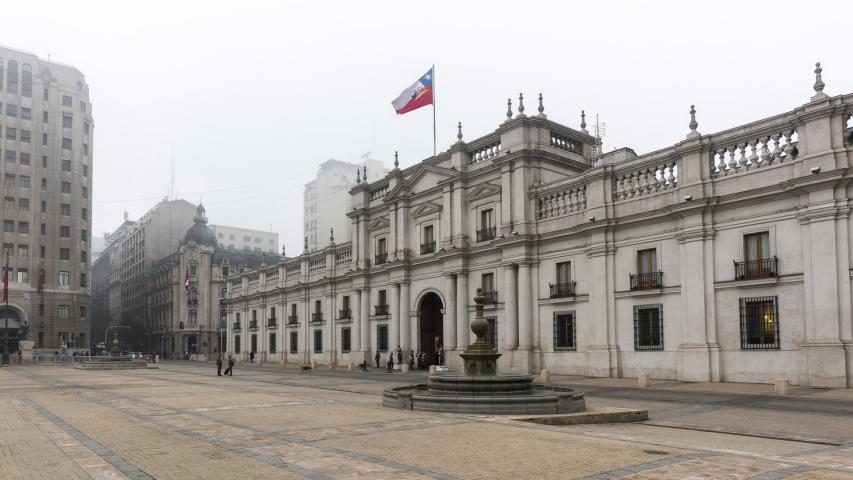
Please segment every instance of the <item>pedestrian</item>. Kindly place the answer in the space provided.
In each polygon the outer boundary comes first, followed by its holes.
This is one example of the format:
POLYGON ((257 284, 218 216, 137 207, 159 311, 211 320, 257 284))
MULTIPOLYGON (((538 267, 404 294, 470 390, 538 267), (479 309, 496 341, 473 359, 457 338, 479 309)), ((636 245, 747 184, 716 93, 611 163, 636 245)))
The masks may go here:
POLYGON ((220 376, 222 375, 222 369, 223 361, 221 356, 222 355, 218 356, 216 361, 217 369, 217 375, 220 376))
POLYGON ((380 353, 377 351, 375 354, 375 360, 376 368, 380 368, 380 353))
POLYGON ((388 354, 388 359, 386 363, 386 373, 392 373, 394 364, 393 357, 393 352, 392 352, 388 354))
POLYGON ((229 355, 228 358, 228 367, 225 371, 225 375, 229 376, 233 376, 233 367, 235 363, 233 356, 229 355))
POLYGON ((255 353, 256 352, 252 351, 250 353, 250 363, 254 363, 255 353))
POLYGON ((409 359, 408 361, 410 370, 414 370, 415 361, 414 357, 414 353, 415 352, 411 351, 409 353, 409 359))

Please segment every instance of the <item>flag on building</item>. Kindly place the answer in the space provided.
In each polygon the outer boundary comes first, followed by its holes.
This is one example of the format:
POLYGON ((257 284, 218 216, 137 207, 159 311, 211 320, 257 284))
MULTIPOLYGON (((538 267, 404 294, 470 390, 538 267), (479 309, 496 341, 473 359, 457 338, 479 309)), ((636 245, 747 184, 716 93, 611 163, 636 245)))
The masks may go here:
POLYGON ((189 291, 189 271, 188 266, 185 272, 185 278, 184 285, 186 290, 189 291))
POLYGON ((427 105, 432 105, 434 101, 433 96, 433 67, 428 70, 421 78, 403 91, 398 98, 393 101, 392 104, 397 114, 403 114, 427 105))

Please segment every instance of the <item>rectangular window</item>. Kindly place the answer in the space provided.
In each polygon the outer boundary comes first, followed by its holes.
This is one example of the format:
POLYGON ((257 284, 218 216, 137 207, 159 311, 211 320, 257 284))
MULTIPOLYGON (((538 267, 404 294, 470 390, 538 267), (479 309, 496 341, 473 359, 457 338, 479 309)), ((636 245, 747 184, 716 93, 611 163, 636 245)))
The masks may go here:
POLYGON ((90 126, 89 122, 84 122, 84 132, 87 136, 89 134, 90 126))
POLYGON ((9 233, 14 233, 14 224, 15 224, 13 220, 4 220, 3 226, 3 231, 9 233))
POLYGON ((39 304, 38 311, 38 316, 43 318, 45 310, 44 304, 39 304))
POLYGON ((657 271, 656 250, 655 248, 640 250, 637 253, 637 270, 639 274, 650 274, 657 271))
POLYGON ((2 254, 5 255, 7 254, 11 256, 14 256, 14 244, 10 243, 4 243, 3 246, 3 250, 2 254))
POLYGON ((70 216, 71 214, 71 206, 72 205, 63 203, 62 205, 61 203, 60 214, 63 216, 70 216))
POLYGON ((496 349, 498 346, 498 326, 496 317, 486 317, 486 320, 489 326, 489 329, 486 335, 486 342, 494 348, 496 349))
POLYGON ((39 332, 38 335, 37 347, 40 348, 44 348, 44 332, 39 332))
POLYGON ((72 148, 72 141, 70 138, 64 137, 62 139, 62 149, 69 150, 73 149, 72 148))
POLYGON ((41 203, 41 213, 46 213, 47 211, 47 205, 45 200, 42 200, 41 203))
POLYGON ((485 298, 484 303, 488 304, 492 304, 496 303, 496 294, 494 282, 494 273, 486 273, 481 275, 481 283, 482 293, 485 298))
POLYGON ((377 241, 377 254, 379 255, 387 253, 386 238, 379 238, 377 241))
POLYGON ((29 256, 29 252, 28 245, 23 245, 19 244, 18 247, 18 256, 23 257, 27 257, 29 256))
POLYGON ((72 100, 71 96, 65 95, 63 95, 62 98, 62 105, 66 107, 71 107, 72 105, 72 100))
POLYGON ((8 188, 15 188, 16 183, 16 179, 15 175, 10 173, 6 173, 4 176, 4 186, 8 188))
POLYGON ((60 234, 61 238, 70 238, 70 226, 67 226, 63 225, 61 226, 60 227, 60 234))
POLYGON ((18 232, 21 234, 29 234, 29 223, 27 222, 19 221, 18 226, 18 232))
POLYGON ((571 280, 571 262, 561 262, 556 264, 556 282, 559 284, 568 284, 571 280))
MULTIPOLYGON (((43 246, 40 246, 40 254, 39 258, 40 258, 44 259, 46 255, 45 254, 45 246, 41 245, 43 246)), ((44 225, 43 223, 42 225, 44 225)))
POLYGON ((80 273, 80 288, 86 288, 87 286, 87 278, 85 273, 80 273))
POLYGON ((43 111, 43 123, 48 123, 49 116, 48 111, 43 111))
POLYGON ((47 133, 43 133, 42 136, 42 144, 43 146, 47 146, 48 144, 48 135, 47 133))
POLYGON ((17 138, 17 132, 16 128, 10 127, 6 127, 6 138, 12 140, 16 140, 17 138))
POLYGON ((69 260, 70 258, 70 249, 66 248, 60 248, 60 252, 59 259, 62 260, 69 260))
POLYGON ((377 351, 382 352, 387 352, 388 348, 389 334, 388 325, 377 325, 377 351))
POLYGON ((19 268, 17 271, 17 282, 21 284, 25 284, 29 283, 29 278, 28 269, 24 268, 19 268))
POLYGON ((43 90, 43 99, 44 101, 48 101, 49 99, 49 88, 45 87, 43 90))
POLYGON ((71 183, 69 182, 63 182, 65 181, 61 182, 61 193, 64 194, 70 194, 71 192, 71 183))
POLYGON ((72 162, 69 160, 62 160, 61 163, 61 167, 63 172, 71 172, 72 166, 72 162))
POLYGON ((20 164, 23 166, 29 166, 30 164, 30 158, 31 158, 29 153, 21 152, 20 157, 20 164))
POLYGON ((72 128, 72 117, 69 115, 63 115, 63 127, 66 128, 72 128))
POLYGON ((45 223, 41 223, 40 226, 40 234, 42 235, 46 235, 46 225, 45 223))
POLYGON ((341 353, 349 353, 351 349, 351 329, 347 327, 341 329, 341 353))
POLYGON ((241 352, 241 336, 239 335, 235 335, 235 341, 234 345, 236 354, 240 354, 241 352))
POLYGON ((4 197, 4 209, 9 210, 14 210, 15 206, 15 198, 13 197, 4 197))
POLYGON ((46 178, 42 178, 41 181, 41 189, 42 191, 46 191, 47 189, 47 180, 46 178))
POLYGON ((58 317, 63 319, 67 319, 68 317, 69 310, 67 305, 59 305, 58 308, 58 317))
POLYGON ((777 296, 766 297, 740 298, 741 349, 780 349, 777 296))
MULTIPOLYGON (((88 220, 88 212, 87 208, 82 208, 81 211, 81 218, 84 220, 88 220)), ((224 267, 225 271, 227 272, 227 267, 224 267)), ((227 276, 227 273, 224 274, 227 276)))
POLYGON ((8 150, 8 148, 5 152, 5 158, 6 162, 11 163, 15 163, 17 159, 17 152, 13 150, 8 150))
POLYGON ((32 112, 30 108, 22 107, 21 112, 21 118, 24 120, 31 120, 32 112))
POLYGON ((88 166, 84 164, 82 165, 81 166, 82 176, 84 177, 88 177, 88 166))
POLYGON ((21 129, 21 136, 20 141, 24 143, 30 143, 31 139, 31 134, 30 130, 25 129, 21 129))
POLYGON ((86 263, 87 261, 87 252, 85 251, 81 251, 80 254, 80 260, 82 263, 86 263))
POLYGON ((6 115, 10 117, 16 118, 17 116, 17 105, 10 104, 6 104, 6 115))
POLYGON ((480 212, 480 226, 477 232, 477 241, 480 242, 492 240, 496 237, 496 228, 494 224, 493 209, 485 209, 480 212))
POLYGON ((294 332, 290 332, 289 343, 289 350, 291 354, 295 354, 298 353, 298 332, 292 331, 294 332))
POLYGON ((86 306, 80 306, 80 318, 86 318, 87 310, 86 306))
POLYGON ((635 350, 639 351, 648 350, 663 350, 663 325, 662 304, 655 304, 651 305, 634 305, 634 315, 635 350))
POLYGON ((313 353, 322 353, 323 349, 323 341, 322 330, 316 328, 313 332, 313 353))
POLYGON ((485 209, 480 212, 480 221, 481 229, 485 229, 490 228, 494 226, 493 219, 493 209, 485 209))
POLYGON ((277 350, 276 349, 277 338, 276 333, 270 333, 269 335, 268 352, 272 354, 275 354, 277 350))
POLYGON ((746 262, 764 260, 770 256, 769 247, 769 232, 762 232, 744 235, 744 256, 746 262))
POLYGON ((424 227, 423 231, 423 235, 424 243, 427 244, 434 242, 434 226, 432 225, 428 225, 424 227))
POLYGON ((19 187, 24 188, 30 188, 30 178, 29 176, 21 175, 19 178, 19 187))
POLYGON ((85 102, 81 100, 79 103, 79 108, 81 112, 86 112, 87 106, 85 102))
POLYGON ((275 307, 271 307, 270 314, 270 318, 272 319, 276 319, 276 309, 275 307))
POLYGON ((88 156, 89 154, 89 147, 87 143, 83 143, 82 146, 82 153, 84 156, 88 156))
POLYGON ((87 199, 89 198, 89 194, 88 187, 86 186, 82 186, 81 191, 82 197, 87 199))
POLYGON ((575 311, 561 311, 553 313, 554 335, 553 339, 554 343, 554 350, 571 351, 576 349, 576 336, 575 311))
POLYGON ((88 231, 85 229, 81 229, 81 241, 84 242, 88 242, 88 231))

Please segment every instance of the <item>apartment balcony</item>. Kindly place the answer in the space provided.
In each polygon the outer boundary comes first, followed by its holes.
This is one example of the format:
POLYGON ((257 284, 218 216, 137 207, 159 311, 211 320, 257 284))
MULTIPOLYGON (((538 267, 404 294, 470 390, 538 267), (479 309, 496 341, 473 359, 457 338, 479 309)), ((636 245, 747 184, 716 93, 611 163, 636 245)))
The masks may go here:
POLYGON ((258 328, 258 324, 257 320, 250 320, 249 324, 248 326, 249 330, 257 330, 258 328))
POLYGON ((385 316, 389 315, 389 305, 375 305, 375 315, 378 316, 385 316))
POLYGON ((430 254, 435 252, 436 243, 437 242, 434 241, 423 244, 421 244, 420 249, 420 254, 423 255, 430 254))
POLYGON ((290 315, 292 316, 288 316, 288 319, 287 324, 290 325, 297 325, 298 323, 298 316, 296 315, 290 315))
POLYGON ((734 261, 735 275, 735 280, 743 280, 767 278, 776 277, 778 273, 777 266, 778 261, 776 256, 764 259, 739 262, 734 261))
POLYGON ((312 322, 322 322, 323 320, 323 314, 320 312, 314 312, 316 313, 312 313, 312 322))
POLYGON ((232 325, 232 329, 235 330, 242 330, 242 327, 241 322, 234 322, 232 325))
POLYGON ((550 298, 560 298, 573 297, 575 294, 575 281, 570 281, 572 282, 549 284, 550 298))
POLYGON ((482 229, 476 231, 477 242, 483 242, 493 240, 496 236, 496 227, 492 226, 493 227, 489 227, 482 229))
POLYGON ((374 265, 381 265, 387 263, 388 259, 388 254, 386 253, 383 253, 375 255, 375 260, 374 265))
POLYGON ((267 327, 276 327, 277 325, 277 319, 275 318, 271 318, 267 320, 267 327))
POLYGON ((338 318, 342 320, 345 319, 352 319, 352 314, 351 309, 342 309, 340 310, 339 311, 339 316, 338 318))
POLYGON ((662 280, 663 272, 659 271, 657 272, 653 272, 638 274, 630 274, 630 288, 632 291, 639 290, 658 289, 662 287, 662 280))

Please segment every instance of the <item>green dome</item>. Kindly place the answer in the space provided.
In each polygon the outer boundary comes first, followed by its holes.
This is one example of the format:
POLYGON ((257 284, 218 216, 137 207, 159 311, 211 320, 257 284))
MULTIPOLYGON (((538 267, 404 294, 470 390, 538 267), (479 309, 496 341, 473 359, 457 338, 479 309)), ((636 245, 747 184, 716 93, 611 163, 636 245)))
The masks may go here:
POLYGON ((215 234, 207 225, 207 219, 205 215, 205 210, 203 205, 199 204, 194 219, 194 225, 185 233, 182 244, 186 244, 192 241, 199 245, 204 245, 216 248, 217 246, 217 242, 215 234))

